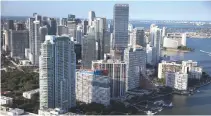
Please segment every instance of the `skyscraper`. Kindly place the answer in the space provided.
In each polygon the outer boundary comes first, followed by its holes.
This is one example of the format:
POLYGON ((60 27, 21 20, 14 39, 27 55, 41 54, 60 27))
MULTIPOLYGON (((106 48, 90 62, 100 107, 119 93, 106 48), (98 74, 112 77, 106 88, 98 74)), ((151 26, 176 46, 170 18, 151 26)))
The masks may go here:
POLYGON ((47 35, 45 40, 42 44, 41 46, 40 65, 39 69, 40 73, 39 82, 40 80, 40 109, 49 108, 60 108, 66 111, 70 108, 75 106, 75 65, 76 67, 75 60, 74 46, 73 42, 71 42, 69 37, 63 36, 59 36, 59 37, 47 35))
POLYGON ((68 14, 68 21, 75 21, 75 15, 71 14, 68 14))
POLYGON ((41 43, 43 43, 45 40, 45 36, 48 35, 48 30, 47 26, 42 26, 42 28, 41 26, 39 30, 41 43))
POLYGON ((146 53, 145 49, 144 49, 139 46, 138 47, 132 48, 130 47, 125 49, 124 52, 124 61, 126 64, 126 91, 129 90, 139 87, 140 85, 141 76, 139 75, 141 74, 145 76, 146 72, 146 53))
POLYGON ((17 23, 16 26, 16 30, 25 30, 25 25, 22 23, 17 23))
POLYGON ((146 47, 146 41, 144 29, 141 27, 137 27, 136 29, 135 27, 133 34, 134 32, 134 36, 136 43, 136 45, 139 45, 143 47, 146 47))
POLYGON ((48 30, 48 35, 56 35, 57 29, 57 24, 56 19, 52 18, 50 18, 49 21, 49 26, 50 26, 48 30))
POLYGON ((60 36, 64 34, 66 34, 67 36, 68 32, 68 27, 64 25, 60 25, 58 26, 57 27, 57 35, 61 35, 60 36))
POLYGON ((91 66, 92 60, 97 60, 97 53, 96 49, 97 47, 95 39, 94 33, 90 33, 90 34, 84 36, 84 38, 82 42, 82 64, 83 68, 89 68, 90 70, 91 66))
POLYGON ((86 35, 87 33, 87 29, 88 31, 87 27, 88 29, 88 22, 89 21, 85 20, 82 22, 83 28, 83 35, 86 35))
POLYGON ((88 16, 89 26, 93 25, 92 24, 92 21, 94 21, 94 19, 96 16, 95 17, 95 12, 93 11, 89 11, 88 16))
POLYGON ((60 25, 68 26, 67 25, 67 20, 69 19, 65 18, 62 18, 61 21, 60 25))
POLYGON ((34 43, 35 45, 34 39, 35 35, 34 37, 35 31, 34 24, 35 18, 30 18, 26 21, 28 22, 29 36, 29 47, 30 51, 29 49, 30 52, 28 56, 29 56, 29 59, 33 65, 34 62, 34 48, 35 50, 34 46, 35 47, 34 43))
POLYGON ((3 43, 4 49, 7 53, 8 52, 11 50, 11 40, 10 36, 11 30, 4 30, 2 36, 3 34, 3 43))
POLYGON ((113 16, 114 30, 113 35, 114 33, 114 49, 123 51, 128 45, 128 29, 129 13, 129 5, 127 4, 115 4, 114 7, 113 16))
POLYGON ((160 58, 161 50, 161 37, 162 39, 161 28, 160 30, 157 26, 153 26, 150 30, 151 44, 153 46, 152 51, 152 61, 153 65, 155 65, 159 62, 160 58))
POLYGON ((14 29, 14 21, 12 20, 8 20, 7 23, 7 29, 15 30, 14 29))
POLYGON ((106 18, 95 18, 94 22, 95 34, 95 39, 97 43, 98 46, 97 47, 98 54, 97 59, 99 60, 104 58, 104 49, 105 43, 104 45, 105 41, 105 37, 106 25, 106 18))
POLYGON ((40 27, 40 22, 38 21, 34 21, 34 30, 35 28, 34 33, 35 31, 34 36, 34 51, 32 51, 33 56, 34 58, 34 62, 32 64, 36 65, 34 66, 39 66, 39 62, 40 48, 41 43, 40 30, 39 31, 40 27))
POLYGON ((11 44, 10 42, 11 48, 11 54, 10 52, 11 57, 20 59, 24 59, 25 57, 25 48, 28 48, 29 46, 29 39, 28 30, 9 30, 11 31, 10 34, 11 42, 10 40, 11 44))
POLYGON ((76 36, 76 41, 80 44, 82 44, 82 38, 83 30, 81 25, 77 25, 76 36))
POLYGON ((67 22, 68 32, 72 38, 73 37, 75 40, 76 38, 76 28, 77 30, 76 22, 74 21, 69 21, 67 22))

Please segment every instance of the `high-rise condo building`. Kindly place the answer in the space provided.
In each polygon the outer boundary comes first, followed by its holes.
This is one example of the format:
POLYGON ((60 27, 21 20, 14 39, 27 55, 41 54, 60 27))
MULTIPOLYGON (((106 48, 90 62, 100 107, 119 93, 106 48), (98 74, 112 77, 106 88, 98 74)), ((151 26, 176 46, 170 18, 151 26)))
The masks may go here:
POLYGON ((174 72, 176 73, 172 72, 167 72, 166 75, 166 80, 165 78, 166 82, 166 86, 179 90, 187 90, 188 82, 188 74, 179 72, 174 72))
POLYGON ((141 46, 136 46, 138 47, 132 48, 130 47, 125 49, 124 52, 124 61, 126 64, 126 91, 136 88, 140 86, 141 75, 145 76, 146 74, 146 52, 144 48, 141 48, 141 46))
POLYGON ((40 109, 49 108, 60 108, 66 111, 70 108, 75 106, 75 65, 76 67, 75 58, 74 47, 74 43, 70 41, 70 38, 65 36, 53 36, 47 35, 45 40, 43 44, 42 42, 41 49, 41 54, 39 59, 40 61, 39 67, 40 75, 39 79, 40 89, 40 109))
POLYGON ((161 41, 162 37, 161 33, 161 29, 160 29, 156 26, 151 25, 150 32, 151 41, 151 45, 152 45, 154 49, 152 51, 153 55, 152 53, 152 61, 153 65, 156 65, 158 62, 159 64, 161 52, 161 41))
POLYGON ((127 4, 115 4, 114 6, 113 17, 114 32, 113 30, 114 37, 113 40, 114 38, 113 45, 114 43, 114 48, 115 50, 119 50, 123 51, 126 47, 127 49, 128 43, 128 30, 129 14, 129 5, 127 4))
POLYGON ((91 68, 92 60, 97 60, 97 51, 96 49, 97 47, 95 39, 94 33, 89 33, 89 34, 84 36, 82 43, 82 66, 83 68, 87 68, 89 69, 91 68))
POLYGON ((39 66, 39 61, 40 51, 41 43, 40 28, 40 22, 38 21, 34 21, 34 30, 35 28, 34 32, 35 30, 34 39, 34 52, 32 52, 34 58, 34 62, 32 64, 36 65, 34 66, 39 66))
POLYGON ((48 35, 48 30, 47 26, 42 26, 41 28, 40 26, 39 32, 40 30, 39 34, 40 32, 40 38, 42 44, 45 40, 45 36, 48 35))
POLYGON ((94 21, 94 19, 96 16, 95 17, 95 12, 93 11, 89 11, 88 16, 88 22, 90 27, 92 25, 92 21, 94 21))

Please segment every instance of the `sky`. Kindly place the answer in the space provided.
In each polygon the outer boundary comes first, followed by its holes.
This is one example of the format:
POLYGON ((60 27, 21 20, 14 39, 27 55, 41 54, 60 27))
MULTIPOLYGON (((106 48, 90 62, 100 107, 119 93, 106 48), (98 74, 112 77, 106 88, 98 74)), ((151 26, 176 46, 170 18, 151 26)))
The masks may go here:
POLYGON ((67 17, 68 14, 74 14, 78 18, 88 18, 88 11, 95 11, 96 17, 105 17, 108 19, 113 19, 113 7, 115 3, 129 3, 129 19, 150 20, 196 20, 211 21, 211 1, 202 2, 200 1, 184 1, 186 2, 178 1, 175 2, 171 1, 144 1, 117 1, 119 2, 111 1, 56 1, 1 1, 1 16, 32 16, 33 13, 37 13, 44 16, 55 17, 61 17, 59 18, 67 17))

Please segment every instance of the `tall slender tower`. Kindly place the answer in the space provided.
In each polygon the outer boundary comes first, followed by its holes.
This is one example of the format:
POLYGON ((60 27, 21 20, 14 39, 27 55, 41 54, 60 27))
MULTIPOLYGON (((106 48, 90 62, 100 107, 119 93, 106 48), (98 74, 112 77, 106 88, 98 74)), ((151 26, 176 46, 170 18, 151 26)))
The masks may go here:
POLYGON ((160 58, 161 50, 161 44, 162 34, 161 29, 156 26, 154 27, 153 27, 150 29, 151 33, 150 31, 151 41, 153 43, 151 43, 153 47, 152 52, 152 61, 153 65, 155 65, 159 62, 160 58))
POLYGON ((92 21, 94 21, 94 19, 96 16, 95 17, 95 12, 93 11, 89 11, 88 16, 88 22, 90 27, 92 25, 92 21))
POLYGON ((98 46, 97 47, 98 54, 97 59, 99 60, 104 58, 104 53, 105 39, 106 23, 106 18, 95 18, 94 22, 95 32, 95 39, 97 43, 98 46))
POLYGON ((114 28, 113 35, 114 33, 114 49, 120 50, 123 51, 126 47, 127 49, 128 43, 128 30, 129 14, 129 5, 127 4, 116 4, 114 5, 114 9, 113 13, 114 11, 113 15, 114 14, 113 18, 114 28))
POLYGON ((35 31, 34 38, 34 50, 33 54, 34 56, 34 60, 33 64, 36 66, 39 66, 39 62, 40 50, 41 40, 40 33, 40 29, 39 31, 40 27, 40 21, 34 21, 34 27, 35 31))
POLYGON ((66 111, 70 108, 75 106, 75 75, 76 61, 74 49, 74 44, 72 41, 71 42, 69 37, 63 36, 57 36, 59 37, 47 35, 45 40, 43 44, 42 42, 41 48, 40 63, 39 71, 40 69, 40 109, 47 108, 60 108, 66 111))

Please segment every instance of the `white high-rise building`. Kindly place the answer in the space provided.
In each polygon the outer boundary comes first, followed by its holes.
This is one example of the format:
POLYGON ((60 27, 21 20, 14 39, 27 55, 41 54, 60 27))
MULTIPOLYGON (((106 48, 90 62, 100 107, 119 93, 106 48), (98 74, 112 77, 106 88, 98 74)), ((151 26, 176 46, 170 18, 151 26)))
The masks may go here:
POLYGON ((114 38, 112 39, 114 39, 113 43, 114 45, 114 49, 117 50, 123 51, 126 47, 127 49, 128 43, 128 30, 129 14, 129 4, 115 4, 114 7, 113 16, 114 14, 113 19, 114 28, 113 32, 114 38))
POLYGON ((96 16, 95 17, 95 12, 93 11, 89 11, 88 16, 88 23, 90 27, 92 25, 92 21, 94 21, 94 19, 96 16))
POLYGON ((107 70, 108 72, 108 77, 112 78, 111 79, 111 87, 110 91, 111 89, 110 95, 111 93, 111 98, 114 98, 125 95, 126 89, 126 63, 118 60, 98 60, 96 61, 92 61, 92 70, 100 69, 103 70, 107 70))
POLYGON ((147 62, 148 64, 152 65, 152 50, 153 48, 149 45, 151 44, 147 44, 146 46, 146 50, 147 58, 146 56, 147 62))
POLYGON ((151 25, 152 27, 150 29, 150 34, 152 47, 154 47, 153 53, 152 56, 152 61, 153 65, 157 65, 155 64, 159 63, 160 59, 161 49, 161 37, 162 39, 161 35, 162 37, 161 32, 161 28, 160 30, 157 26, 151 25))
POLYGON ((173 73, 175 72, 167 72, 166 75, 166 86, 168 86, 175 89, 180 90, 187 90, 188 82, 188 74, 184 73, 177 72, 173 73))
POLYGON ((32 52, 32 54, 34 57, 34 62, 31 63, 35 65, 35 66, 39 66, 39 58, 40 54, 41 42, 40 29, 40 25, 41 25, 39 21, 34 21, 35 34, 34 35, 34 52, 32 52))
POLYGON ((39 76, 40 94, 40 109, 49 108, 60 108, 66 111, 70 108, 75 106, 75 77, 76 61, 74 49, 74 43, 70 41, 70 38, 65 36, 54 36, 46 35, 46 38, 44 42, 41 46, 41 54, 39 60, 39 70, 40 78, 39 76))
POLYGON ((124 49, 124 61, 126 64, 126 91, 129 90, 136 88, 140 86, 140 80, 141 74, 145 76, 146 72, 146 53, 145 49, 141 48, 142 47, 130 48, 131 47, 124 49))
POLYGON ((186 33, 167 33, 167 38, 173 40, 174 40, 178 42, 178 46, 186 46, 186 33))
POLYGON ((82 44, 82 38, 83 30, 82 25, 78 25, 77 27, 76 34, 76 41, 81 44, 82 44))
POLYGON ((106 106, 110 104, 110 79, 107 75, 106 73, 104 75, 103 72, 108 72, 107 71, 99 70, 92 71, 88 70, 80 70, 76 72, 76 99, 79 101, 84 102, 88 104, 93 102, 102 104, 106 106))

